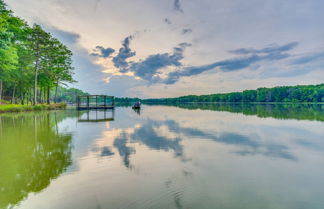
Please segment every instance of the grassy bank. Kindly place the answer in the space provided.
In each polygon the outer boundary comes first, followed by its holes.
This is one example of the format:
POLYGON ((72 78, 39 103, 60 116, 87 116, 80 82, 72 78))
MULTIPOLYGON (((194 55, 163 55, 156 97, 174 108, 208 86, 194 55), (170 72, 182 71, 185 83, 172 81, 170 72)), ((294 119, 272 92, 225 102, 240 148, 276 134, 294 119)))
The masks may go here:
POLYGON ((61 103, 57 104, 47 104, 29 105, 20 105, 10 104, 0 105, 0 113, 12 112, 16 112, 33 111, 52 110, 60 109, 64 109, 66 108, 66 104, 64 103, 61 103))

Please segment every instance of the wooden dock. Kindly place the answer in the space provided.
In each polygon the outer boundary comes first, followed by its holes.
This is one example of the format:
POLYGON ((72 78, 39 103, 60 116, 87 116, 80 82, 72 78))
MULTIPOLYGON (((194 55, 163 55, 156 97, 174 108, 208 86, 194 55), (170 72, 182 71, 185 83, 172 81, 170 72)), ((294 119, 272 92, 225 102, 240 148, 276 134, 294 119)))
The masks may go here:
POLYGON ((89 95, 85 96, 78 96, 77 99, 77 110, 97 110, 114 109, 115 107, 115 100, 114 96, 100 95, 89 95))

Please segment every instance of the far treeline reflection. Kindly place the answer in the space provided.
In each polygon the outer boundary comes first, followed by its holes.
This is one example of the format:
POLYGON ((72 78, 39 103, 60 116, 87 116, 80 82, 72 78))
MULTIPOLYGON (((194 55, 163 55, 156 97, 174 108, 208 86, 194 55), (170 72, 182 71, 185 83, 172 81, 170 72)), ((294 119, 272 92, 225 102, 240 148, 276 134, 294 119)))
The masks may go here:
MULTIPOLYGON (((309 120, 324 121, 324 105, 318 104, 262 104, 240 103, 181 103, 177 104, 161 104, 163 105, 180 107, 181 108, 190 109, 194 110, 195 109, 230 112, 235 113, 242 113, 245 115, 255 115, 261 118, 265 118, 270 117, 278 119, 286 119, 309 120)), ((148 104, 151 105, 159 105, 157 104, 148 104)))
POLYGON ((58 132, 57 123, 61 121, 67 116, 66 112, 50 112, 28 113, 0 115, 0 166, 2 169, 0 173, 0 208, 9 208, 17 204, 28 196, 29 192, 40 192, 50 184, 51 180, 57 178, 60 174, 64 172, 71 163, 71 145, 72 135, 67 133, 61 134, 58 132))

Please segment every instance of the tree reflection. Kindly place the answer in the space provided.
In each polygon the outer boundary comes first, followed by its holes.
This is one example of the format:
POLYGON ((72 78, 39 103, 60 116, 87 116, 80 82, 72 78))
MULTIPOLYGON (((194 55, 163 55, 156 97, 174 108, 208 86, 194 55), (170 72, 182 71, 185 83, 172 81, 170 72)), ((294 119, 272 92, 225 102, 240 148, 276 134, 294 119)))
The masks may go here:
POLYGON ((60 134, 58 130, 57 123, 65 117, 65 113, 61 112, 46 112, 44 113, 30 113, 6 115, 0 115, 0 167, 3 169, 0 173, 0 208, 12 207, 28 196, 32 192, 39 192, 48 186, 50 182, 64 172, 71 163, 71 134, 60 134))
POLYGON ((197 109, 206 110, 221 111, 237 113, 242 113, 245 115, 255 115, 259 117, 264 118, 270 117, 278 119, 286 119, 309 120, 324 121, 324 105, 318 104, 261 104, 239 103, 183 103, 176 105, 168 105, 171 106, 175 106, 186 109, 197 109))

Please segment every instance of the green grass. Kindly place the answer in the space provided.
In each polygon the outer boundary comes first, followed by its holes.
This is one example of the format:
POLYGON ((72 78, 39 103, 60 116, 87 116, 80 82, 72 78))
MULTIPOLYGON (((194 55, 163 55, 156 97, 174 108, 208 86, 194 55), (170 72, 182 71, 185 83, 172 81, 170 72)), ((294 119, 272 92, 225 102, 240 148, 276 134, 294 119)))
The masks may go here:
POLYGON ((0 105, 3 104, 10 104, 10 102, 5 100, 0 100, 0 105))
POLYGON ((52 110, 60 109, 64 109, 66 108, 66 104, 64 103, 61 103, 57 104, 46 104, 28 105, 22 105, 10 104, 0 105, 0 113, 12 112, 16 112, 33 111, 52 110))

